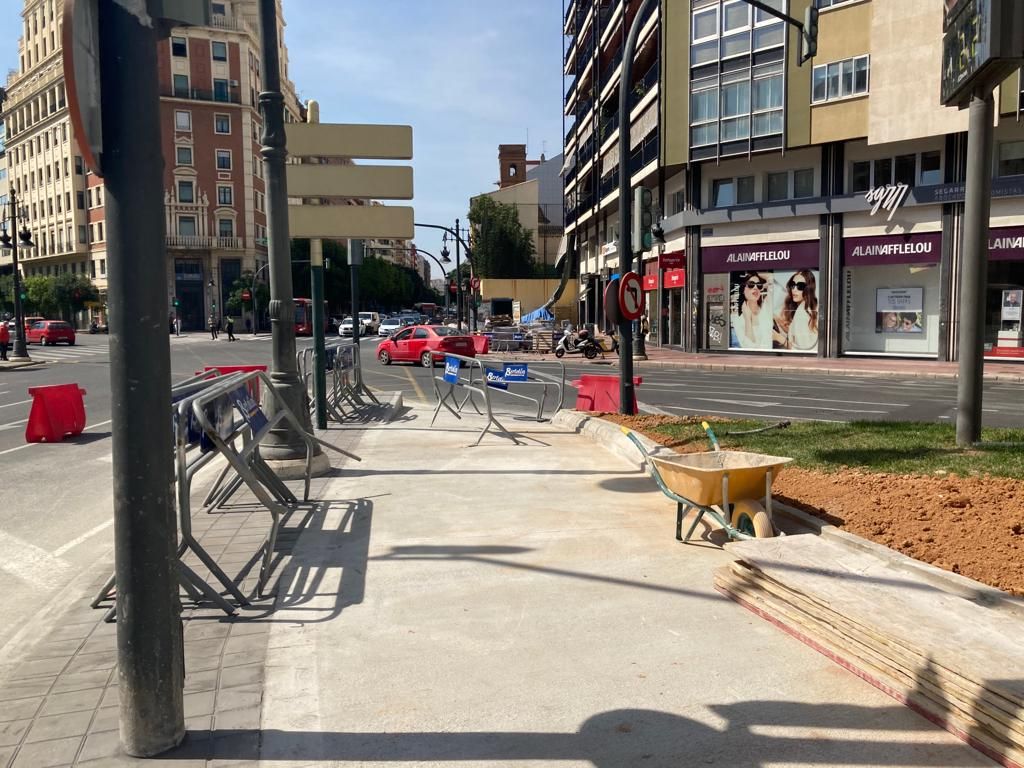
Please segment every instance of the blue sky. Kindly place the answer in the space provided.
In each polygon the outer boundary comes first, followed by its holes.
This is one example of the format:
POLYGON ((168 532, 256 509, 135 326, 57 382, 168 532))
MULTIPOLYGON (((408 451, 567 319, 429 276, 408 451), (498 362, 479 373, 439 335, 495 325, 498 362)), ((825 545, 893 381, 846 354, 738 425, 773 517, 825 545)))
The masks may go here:
MULTIPOLYGON (((531 160, 545 151, 548 157, 558 154, 562 146, 561 94, 562 2, 554 0, 285 0, 286 42, 289 48, 290 74, 302 98, 320 101, 322 122, 387 123, 412 124, 414 131, 415 208, 417 221, 453 225, 456 217, 465 218, 470 196, 494 189, 498 177, 497 150, 498 143, 527 143, 531 160)), ((0 30, 21 30, 20 0, 0 0, 0 30)), ((0 61, 4 73, 17 63, 17 33, 7 32, 0 61)), ((439 256, 440 233, 418 230, 416 243, 439 256)))

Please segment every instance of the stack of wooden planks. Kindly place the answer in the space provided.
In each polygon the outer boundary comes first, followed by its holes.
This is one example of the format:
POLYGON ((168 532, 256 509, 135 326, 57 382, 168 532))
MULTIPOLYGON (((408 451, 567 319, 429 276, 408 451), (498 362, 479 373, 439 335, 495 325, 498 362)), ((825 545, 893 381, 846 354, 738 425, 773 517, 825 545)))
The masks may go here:
POLYGON ((738 559, 715 572, 715 585, 721 591, 947 729, 1004 766, 1024 766, 1024 611, 1020 601, 999 599, 993 589, 953 576, 948 585, 934 575, 936 570, 882 547, 856 547, 830 536, 800 535, 730 543, 726 549, 738 559))

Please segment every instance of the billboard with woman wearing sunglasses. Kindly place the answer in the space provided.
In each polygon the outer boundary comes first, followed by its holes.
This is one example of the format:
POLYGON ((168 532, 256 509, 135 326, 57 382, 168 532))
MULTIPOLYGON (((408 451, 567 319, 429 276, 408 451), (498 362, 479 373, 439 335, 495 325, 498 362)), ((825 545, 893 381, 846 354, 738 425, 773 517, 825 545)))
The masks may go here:
POLYGON ((816 271, 804 269, 793 273, 776 273, 775 278, 781 290, 776 291, 776 295, 782 295, 781 309, 776 313, 775 326, 773 334, 773 348, 806 351, 815 351, 818 345, 818 300, 816 294, 816 271))
POLYGON ((774 314, 770 288, 772 280, 770 272, 737 272, 731 274, 731 283, 730 349, 771 349, 774 320, 774 314))
POLYGON ((735 272, 730 274, 730 349, 755 350, 782 350, 812 352, 817 349, 819 316, 816 288, 817 270, 804 269, 796 271, 777 271, 735 272))

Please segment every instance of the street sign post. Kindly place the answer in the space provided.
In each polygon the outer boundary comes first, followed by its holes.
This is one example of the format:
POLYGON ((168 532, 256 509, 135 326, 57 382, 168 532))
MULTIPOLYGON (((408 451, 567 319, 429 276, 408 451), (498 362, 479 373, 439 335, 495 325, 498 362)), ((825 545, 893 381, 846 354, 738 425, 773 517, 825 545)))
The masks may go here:
POLYGON ((65 0, 63 12, 62 41, 62 60, 65 79, 69 114, 82 158, 87 168, 99 177, 103 176, 101 161, 103 141, 102 129, 99 45, 99 16, 98 3, 94 0, 65 0))
POLYGON ((474 292, 479 290, 480 285, 480 281, 479 277, 473 276, 470 281, 471 288, 474 292))
POLYGON ((622 317, 627 320, 632 321, 638 320, 641 316, 643 311, 643 291, 641 278, 634 272, 629 272, 622 276, 619 287, 618 301, 622 317))
POLYGON ((620 307, 620 282, 619 277, 609 281, 604 293, 604 305, 605 315, 609 323, 614 326, 618 326, 623 322, 623 318, 620 307))

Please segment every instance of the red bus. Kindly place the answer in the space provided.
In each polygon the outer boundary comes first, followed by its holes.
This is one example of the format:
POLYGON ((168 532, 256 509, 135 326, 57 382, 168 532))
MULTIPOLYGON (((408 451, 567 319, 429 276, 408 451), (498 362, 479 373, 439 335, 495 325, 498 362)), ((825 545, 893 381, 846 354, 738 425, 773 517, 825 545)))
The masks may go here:
MULTIPOLYGON (((295 332, 297 336, 313 336, 312 300, 307 298, 295 298, 295 332)), ((328 319, 327 302, 324 300, 323 323, 324 331, 328 331, 328 319)))

